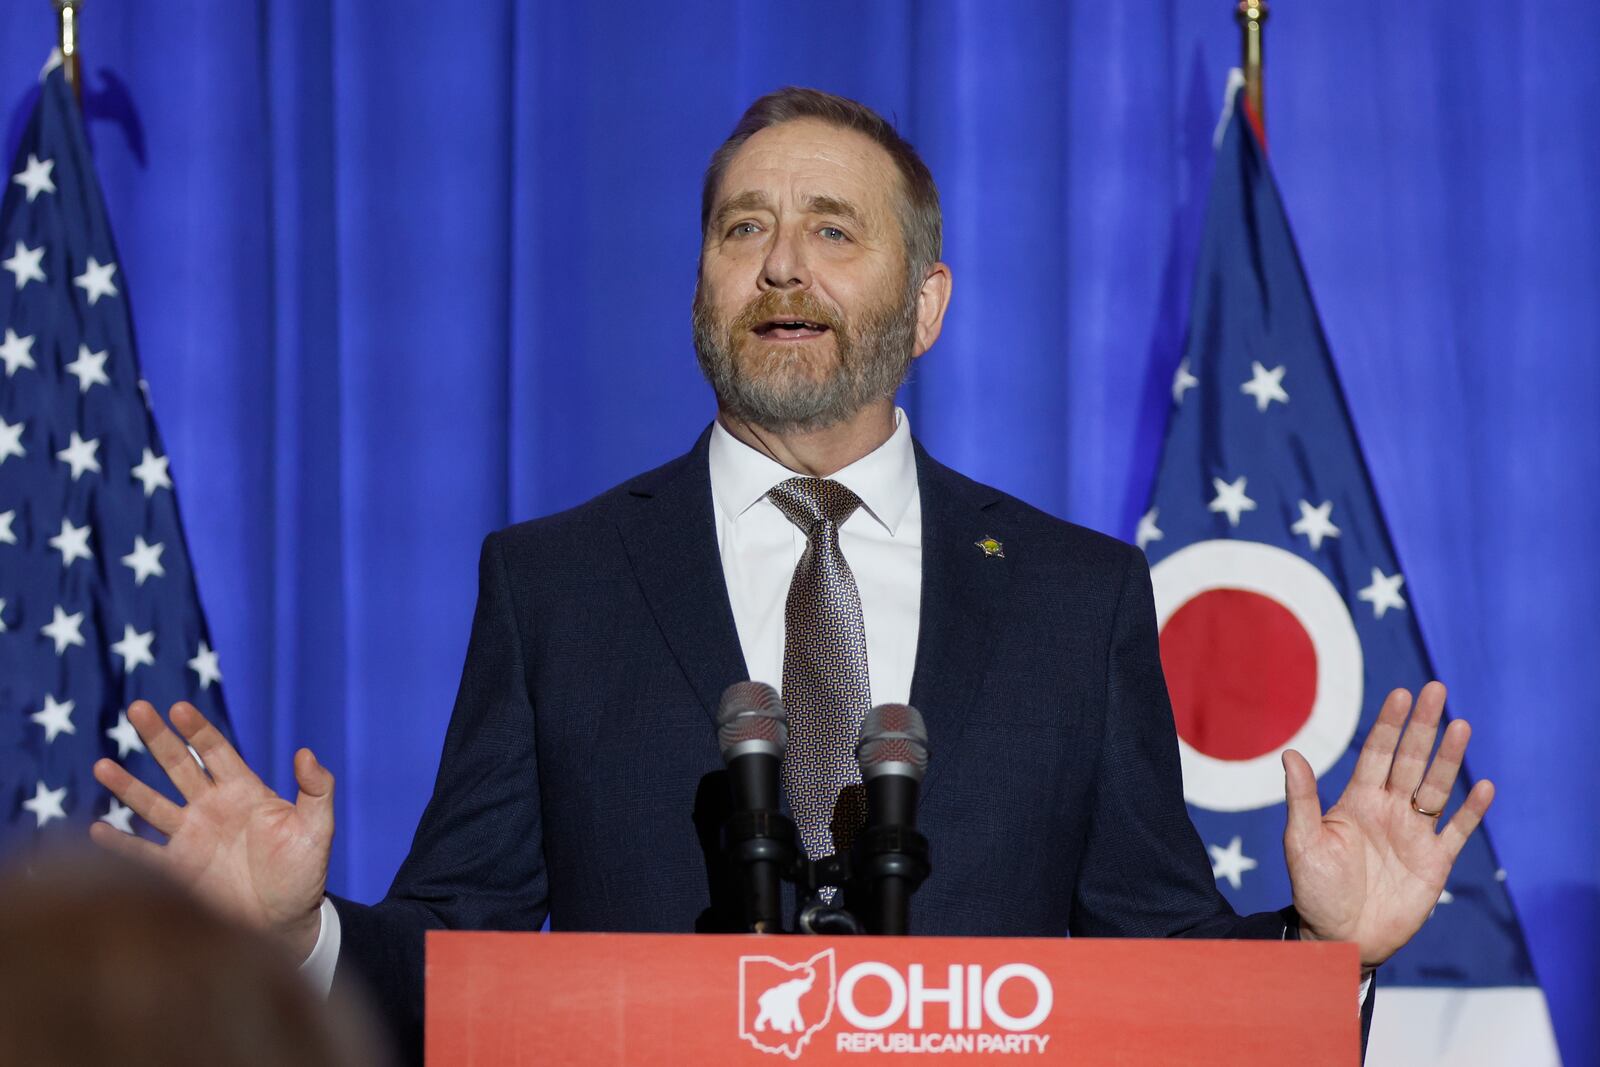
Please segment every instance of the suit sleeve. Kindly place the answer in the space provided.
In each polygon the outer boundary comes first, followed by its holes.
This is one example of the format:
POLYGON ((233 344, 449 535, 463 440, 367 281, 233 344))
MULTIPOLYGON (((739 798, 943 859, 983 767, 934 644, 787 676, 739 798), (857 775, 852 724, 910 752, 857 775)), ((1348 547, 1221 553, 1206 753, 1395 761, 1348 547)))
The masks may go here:
POLYGON ((438 929, 539 930, 547 916, 548 904, 534 730, 522 634, 499 533, 486 539, 480 558, 478 600, 461 682, 445 742, 433 794, 423 814, 410 851, 384 901, 370 907, 334 898, 343 930, 335 987, 353 977, 364 984, 407 1059, 421 1060, 425 931, 438 929))
POLYGON ((1298 925, 1282 912, 1239 917, 1217 889, 1206 854, 1185 806, 1174 722, 1161 668, 1151 580, 1143 554, 1129 547, 1116 605, 1106 667, 1107 688, 1101 750, 1094 780, 1088 836, 1072 909, 1071 932, 1091 936, 1254 938, 1294 937, 1298 925))

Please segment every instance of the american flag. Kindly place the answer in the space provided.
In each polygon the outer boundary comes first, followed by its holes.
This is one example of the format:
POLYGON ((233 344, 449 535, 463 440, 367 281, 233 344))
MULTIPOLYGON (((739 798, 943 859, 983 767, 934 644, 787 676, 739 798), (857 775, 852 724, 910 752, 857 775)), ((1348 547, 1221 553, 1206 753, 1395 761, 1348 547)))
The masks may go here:
POLYGON ((169 468, 141 378, 123 274, 77 108, 56 56, 41 78, 40 95, 11 165, 0 209, 0 549, 0 851, 100 819, 131 833, 134 816, 93 780, 90 767, 101 756, 115 757, 148 782, 166 781, 126 719, 125 708, 137 697, 162 707, 188 699, 230 736, 221 690, 221 673, 196 592, 169 468))
MULTIPOLYGON (((1414 598, 1382 516, 1272 174, 1244 108, 1234 109, 1221 131, 1186 346, 1172 383, 1173 408, 1150 509, 1139 523, 1137 539, 1152 564, 1163 657, 1180 737, 1186 795, 1221 889, 1241 912, 1276 909, 1291 899, 1281 844, 1285 821, 1280 753, 1291 746, 1307 757, 1318 774, 1324 809, 1332 805, 1350 777, 1357 753, 1388 691, 1401 685, 1415 692, 1435 676, 1416 621, 1414 598)), ((1461 854, 1435 912, 1410 944, 1382 968, 1368 1065, 1558 1063, 1548 1014, 1488 831, 1480 829, 1461 854)), ((1463 801, 1470 780, 1456 785, 1447 814, 1463 801)))

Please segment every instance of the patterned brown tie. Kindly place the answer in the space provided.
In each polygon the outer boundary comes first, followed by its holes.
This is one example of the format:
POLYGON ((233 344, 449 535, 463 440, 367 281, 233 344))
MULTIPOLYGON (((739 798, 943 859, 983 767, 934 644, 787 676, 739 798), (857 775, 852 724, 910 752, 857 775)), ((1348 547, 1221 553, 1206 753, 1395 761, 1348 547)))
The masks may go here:
POLYGON ((787 598, 782 697, 789 715, 790 739, 784 763, 785 786, 806 853, 812 860, 846 849, 865 819, 865 805, 854 750, 860 725, 871 703, 867 651, 859 589, 839 546, 839 528, 861 504, 859 497, 839 483, 818 478, 794 477, 771 489, 768 495, 775 505, 808 536, 808 545, 794 572, 787 598))

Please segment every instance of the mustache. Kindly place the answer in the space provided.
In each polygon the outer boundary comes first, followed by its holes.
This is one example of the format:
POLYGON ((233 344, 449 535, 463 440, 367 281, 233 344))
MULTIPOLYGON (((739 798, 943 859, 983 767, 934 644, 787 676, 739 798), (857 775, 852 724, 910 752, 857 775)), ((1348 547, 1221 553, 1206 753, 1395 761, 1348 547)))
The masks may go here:
POLYGON ((730 323, 730 334, 736 337, 753 330, 764 323, 776 319, 788 319, 803 320, 825 326, 831 331, 842 332, 842 322, 837 313, 809 292, 787 292, 768 290, 745 305, 730 323))

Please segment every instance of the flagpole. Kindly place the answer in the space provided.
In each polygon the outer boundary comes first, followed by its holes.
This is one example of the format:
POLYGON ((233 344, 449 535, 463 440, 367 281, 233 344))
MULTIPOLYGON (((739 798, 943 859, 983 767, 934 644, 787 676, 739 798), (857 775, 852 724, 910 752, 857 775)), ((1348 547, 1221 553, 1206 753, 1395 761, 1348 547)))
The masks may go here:
POLYGON ((53 0, 59 18, 59 44, 64 74, 80 105, 82 93, 78 47, 78 12, 83 0, 53 0))
POLYGON ((1268 15, 1267 0, 1239 0, 1236 9, 1236 17, 1241 29, 1242 65, 1244 71, 1246 100, 1252 112, 1259 132, 1264 133, 1263 46, 1263 27, 1268 15))

